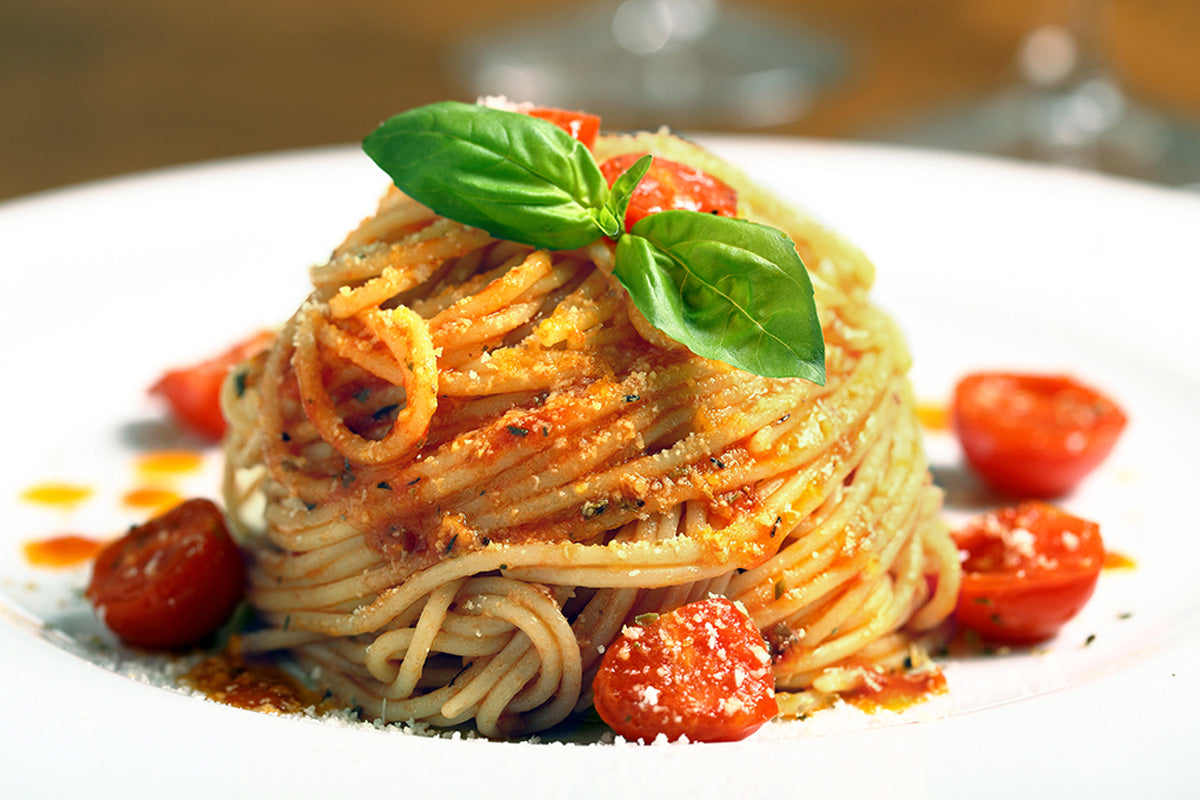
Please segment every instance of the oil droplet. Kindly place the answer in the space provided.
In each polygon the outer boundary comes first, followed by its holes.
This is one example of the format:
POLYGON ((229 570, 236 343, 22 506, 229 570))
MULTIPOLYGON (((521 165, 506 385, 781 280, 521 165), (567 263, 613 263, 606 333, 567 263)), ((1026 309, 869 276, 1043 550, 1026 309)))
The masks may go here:
POLYGON ((27 561, 34 566, 62 568, 74 566, 92 560, 104 545, 102 541, 70 534, 26 542, 22 547, 27 561))
POLYGON ((1110 551, 1106 551, 1103 566, 1104 570, 1129 569, 1134 569, 1137 563, 1130 557, 1118 552, 1110 551))
POLYGON ((164 510, 177 504, 183 499, 177 492, 167 489, 145 487, 131 490, 125 493, 122 498, 124 504, 131 507, 156 510, 164 510))
POLYGON ((45 482, 26 489, 21 495, 24 500, 42 505, 71 508, 81 503, 91 495, 92 491, 89 487, 61 482, 45 482))
POLYGON ((947 431, 951 428, 950 412, 946 404, 926 401, 916 403, 916 415, 921 426, 928 430, 935 431, 947 431))
POLYGON ((144 475, 172 475, 183 474, 197 471, 203 463, 203 454, 194 451, 180 450, 165 450, 146 453, 138 459, 137 466, 138 471, 144 475))

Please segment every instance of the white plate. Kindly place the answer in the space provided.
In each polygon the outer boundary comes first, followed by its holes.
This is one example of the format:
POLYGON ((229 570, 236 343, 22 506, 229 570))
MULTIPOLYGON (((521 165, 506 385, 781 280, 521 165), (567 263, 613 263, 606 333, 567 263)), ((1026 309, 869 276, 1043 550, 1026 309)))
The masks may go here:
MULTIPOLYGON (((90 638, 96 626, 79 594, 87 569, 49 572, 25 564, 20 543, 60 532, 112 534, 140 516, 120 505, 139 447, 162 442, 159 411, 144 394, 163 367, 209 354, 236 337, 286 318, 305 292, 307 265, 320 261, 358 219, 370 212, 385 180, 355 147, 279 155, 161 172, 35 196, 0 206, 7 304, 0 325, 5 350, 4 451, 0 472, 0 782, 17 796, 204 797, 386 791, 456 795, 481 787, 501 796, 622 796, 633 789, 670 796, 793 792, 795 796, 1008 797, 1017 792, 1183 797, 1200 786, 1200 761, 1192 753, 1200 704, 1200 593, 1194 455, 1200 442, 1200 326, 1193 310, 1200 255, 1200 197, 1085 175, 962 157, 844 144, 718 137, 708 143, 863 247, 880 267, 876 298, 897 316, 910 339, 918 395, 937 400, 969 368, 1066 369, 1116 395, 1132 420, 1113 457, 1066 505, 1101 522, 1110 547, 1136 559, 1136 570, 1105 573, 1095 599, 1043 654, 952 661, 946 668, 951 692, 899 715, 819 714, 809 723, 773 725, 747 742, 716 746, 538 745, 438 739, 243 712, 129 678, 90 638), (95 496, 71 512, 40 509, 19 498, 23 489, 51 478, 91 485, 95 496)), ((958 455, 951 440, 931 438, 930 453, 950 477, 958 455)), ((186 489, 213 492, 215 460, 186 489)))

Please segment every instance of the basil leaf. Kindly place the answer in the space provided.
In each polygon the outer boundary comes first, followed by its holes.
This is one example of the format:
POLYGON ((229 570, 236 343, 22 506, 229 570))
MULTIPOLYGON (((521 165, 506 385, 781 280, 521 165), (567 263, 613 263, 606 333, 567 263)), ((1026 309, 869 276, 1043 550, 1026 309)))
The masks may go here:
POLYGON ((594 221, 604 235, 616 239, 623 231, 623 225, 619 218, 615 215, 607 202, 606 205, 597 209, 592 209, 591 213, 594 221))
POLYGON ((441 215, 484 230, 493 236, 548 249, 570 249, 586 246, 607 233, 597 222, 595 211, 605 207, 609 187, 588 149, 554 124, 522 114, 459 102, 442 102, 420 107, 389 118, 364 139, 363 150, 390 176, 398 188, 441 215))
POLYGON ((809 276, 789 236, 778 230, 754 222, 680 210, 669 210, 646 216, 618 241, 614 271, 638 308, 654 326, 698 354, 765 377, 800 377, 821 385, 825 384, 824 342, 809 276))
POLYGON ((634 191, 650 167, 653 158, 649 153, 640 158, 618 177, 612 184, 606 206, 620 223, 623 229, 625 217, 634 191))

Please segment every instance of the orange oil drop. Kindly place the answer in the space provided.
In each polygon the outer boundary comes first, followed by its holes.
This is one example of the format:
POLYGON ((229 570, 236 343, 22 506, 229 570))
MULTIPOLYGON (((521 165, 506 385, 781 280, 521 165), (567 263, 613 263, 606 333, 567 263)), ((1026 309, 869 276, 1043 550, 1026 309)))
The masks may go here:
POLYGON ((63 508, 74 508, 92 495, 92 488, 81 485, 54 481, 47 481, 28 488, 21 495, 22 499, 35 504, 63 508))
POLYGON ((91 561, 103 547, 105 543, 99 540, 72 534, 65 534, 27 542, 22 546, 26 560, 34 567, 65 568, 91 561))
POLYGON ((139 473, 146 476, 178 475, 191 473, 199 470, 203 462, 203 457, 201 453, 185 450, 166 450, 149 452, 138 458, 137 467, 139 473))

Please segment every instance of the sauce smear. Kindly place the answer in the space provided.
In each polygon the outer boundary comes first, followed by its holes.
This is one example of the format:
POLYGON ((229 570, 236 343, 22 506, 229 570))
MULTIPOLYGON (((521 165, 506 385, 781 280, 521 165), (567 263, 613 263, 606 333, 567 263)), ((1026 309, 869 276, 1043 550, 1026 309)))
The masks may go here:
POLYGON ((885 673, 869 670, 870 674, 860 687, 845 694, 844 700, 867 712, 880 710, 901 711, 927 699, 931 696, 947 692, 947 683, 940 669, 933 668, 912 672, 885 673))
POLYGON ((1103 570, 1128 569, 1133 569, 1137 566, 1133 558, 1118 552, 1110 551, 1106 551, 1104 557, 1103 570))
POLYGON ((157 510, 165 510, 177 504, 183 500, 180 494, 172 490, 155 488, 138 488, 125 493, 122 498, 123 503, 130 507, 157 510))
POLYGON ((951 427, 950 409, 946 404, 926 401, 919 401, 915 409, 919 424, 926 430, 935 431, 949 431, 951 427))
POLYGON ((248 663, 238 654, 227 651, 204 659, 181 677, 181 683, 201 692, 213 701, 238 708, 273 714, 299 713, 312 706, 319 712, 331 710, 334 706, 316 693, 302 686, 280 668, 273 665, 248 663))
POLYGON ((150 452, 140 457, 137 466, 138 470, 144 475, 184 474, 197 471, 203 463, 203 456, 199 452, 184 450, 164 450, 150 452))
POLYGON ((26 560, 34 566, 43 567, 63 568, 75 566, 92 560, 105 543, 91 538, 70 534, 26 542, 22 547, 26 560))

